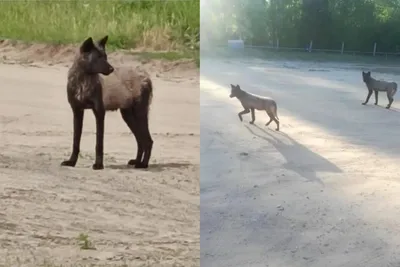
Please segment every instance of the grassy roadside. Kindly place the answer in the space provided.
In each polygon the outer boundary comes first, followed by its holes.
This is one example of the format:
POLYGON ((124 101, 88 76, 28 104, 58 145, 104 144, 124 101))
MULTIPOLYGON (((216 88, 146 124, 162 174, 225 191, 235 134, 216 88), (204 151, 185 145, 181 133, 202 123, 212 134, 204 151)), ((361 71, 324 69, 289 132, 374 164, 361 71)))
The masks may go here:
MULTIPOLYGON (((145 51, 161 51, 158 56, 172 53, 176 56, 171 59, 183 58, 192 58, 198 61, 199 53, 200 25, 199 21, 200 5, 199 0, 177 1, 119 1, 115 0, 105 1, 91 0, 47 1, 21 0, 19 1, 0 1, 0 36, 4 38, 32 42, 39 42, 59 44, 79 43, 89 36, 99 38, 107 34, 110 36, 108 46, 113 49, 145 48, 145 51)), ((165 59, 171 58, 166 55, 165 59)))
POLYGON ((377 55, 374 57, 371 55, 362 55, 358 54, 354 55, 350 54, 328 53, 320 52, 314 52, 310 53, 301 51, 276 51, 268 49, 246 48, 242 50, 234 50, 226 48, 219 48, 209 49, 201 51, 201 57, 218 57, 226 59, 230 59, 234 58, 241 59, 252 59, 257 58, 265 60, 278 61, 287 60, 311 62, 329 62, 363 64, 382 64, 392 66, 400 66, 398 57, 394 56, 387 56, 377 55))

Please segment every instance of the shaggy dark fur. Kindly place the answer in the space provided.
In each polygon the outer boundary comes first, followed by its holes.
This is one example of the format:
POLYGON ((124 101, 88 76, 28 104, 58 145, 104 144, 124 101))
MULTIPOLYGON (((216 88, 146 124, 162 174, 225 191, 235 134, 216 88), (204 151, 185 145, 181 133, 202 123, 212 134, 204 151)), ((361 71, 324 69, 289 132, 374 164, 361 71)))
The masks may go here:
POLYGON ((83 42, 68 73, 67 93, 69 102, 73 113, 73 125, 74 129, 72 154, 69 159, 61 163, 61 165, 75 167, 80 150, 80 144, 84 113, 84 109, 92 109, 96 119, 96 159, 93 165, 93 170, 103 169, 104 120, 106 111, 114 111, 120 109, 122 117, 136 138, 137 144, 137 152, 136 159, 129 160, 128 165, 135 165, 135 168, 147 168, 151 154, 153 143, 149 130, 148 120, 149 108, 151 103, 153 91, 152 81, 146 72, 141 72, 137 69, 132 69, 131 67, 117 68, 113 68, 108 61, 105 46, 108 39, 108 35, 96 42, 90 37, 83 42))

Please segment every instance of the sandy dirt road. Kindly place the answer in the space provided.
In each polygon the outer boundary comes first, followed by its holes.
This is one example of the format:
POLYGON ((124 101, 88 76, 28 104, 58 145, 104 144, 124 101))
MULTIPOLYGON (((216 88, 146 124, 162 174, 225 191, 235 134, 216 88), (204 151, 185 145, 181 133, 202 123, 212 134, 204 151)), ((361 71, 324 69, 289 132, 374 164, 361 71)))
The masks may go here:
MULTIPOLYGON (((361 105, 367 95, 361 76, 361 70, 368 70, 372 66, 336 65, 325 63, 265 62, 261 60, 241 62, 233 60, 229 61, 202 58, 200 85, 201 111, 200 115, 201 133, 201 228, 201 265, 209 267, 240 266, 298 267, 341 266, 345 267, 400 266, 400 174, 398 170, 400 159, 400 102, 396 99, 391 110, 386 110, 387 97, 380 93, 379 106, 373 106, 373 96, 368 106, 361 105), (275 98, 278 103, 278 113, 281 123, 281 132, 276 132, 274 122, 268 127, 264 126, 268 119, 266 113, 256 112, 256 125, 249 125, 250 114, 240 123, 237 114, 242 109, 238 100, 229 98, 230 83, 241 85, 243 89, 275 98)), ((371 71, 376 78, 393 79, 400 83, 400 76, 371 71)))
POLYGON ((120 116, 119 112, 107 113, 105 125, 105 169, 101 171, 92 171, 95 150, 95 121, 92 112, 86 111, 82 139, 81 156, 75 168, 60 167, 60 163, 69 156, 72 144, 72 114, 66 98, 66 67, 26 67, 18 65, 0 65, 0 79, 1 83, 0 106, 0 266, 79 266, 150 266, 199 266, 199 103, 198 76, 180 78, 180 83, 157 78, 152 74, 155 89, 150 118, 150 129, 155 143, 149 170, 127 169, 126 162, 136 154, 136 141, 120 116), (86 234, 96 250, 81 250, 77 238, 81 234, 86 234))

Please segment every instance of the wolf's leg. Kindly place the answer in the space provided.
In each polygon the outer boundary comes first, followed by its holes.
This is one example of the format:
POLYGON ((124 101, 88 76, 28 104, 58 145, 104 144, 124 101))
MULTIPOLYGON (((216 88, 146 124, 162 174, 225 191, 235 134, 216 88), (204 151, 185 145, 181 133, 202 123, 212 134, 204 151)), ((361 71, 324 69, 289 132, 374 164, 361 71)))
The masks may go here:
POLYGON ((393 92, 395 90, 391 89, 393 90, 388 90, 387 93, 387 97, 389 102, 387 106, 386 107, 388 110, 391 106, 391 105, 393 102, 394 101, 393 96, 394 95, 393 92))
POLYGON ((274 122, 275 122, 277 126, 278 127, 274 130, 279 131, 280 124, 279 120, 274 116, 276 115, 271 114, 273 117, 274 122))
POLYGON ((367 104, 372 94, 372 90, 368 90, 368 94, 366 99, 365 102, 362 103, 362 105, 363 105, 367 104))
POLYGON ((133 110, 128 108, 129 109, 121 109, 120 111, 123 119, 133 134, 136 140, 137 144, 137 151, 136 158, 134 159, 129 160, 128 165, 137 165, 135 164, 142 161, 142 159, 144 151, 142 146, 141 137, 136 128, 139 126, 136 123, 134 115, 133 110))
POLYGON ((242 115, 247 114, 251 111, 247 108, 242 111, 238 113, 238 114, 240 121, 243 121, 242 116, 242 115))
POLYGON ((250 121, 250 124, 254 124, 255 118, 255 112, 254 108, 249 109, 251 110, 252 121, 250 121))
POLYGON ((73 114, 73 145, 72 152, 69 159, 61 163, 62 166, 66 166, 73 167, 75 166, 78 159, 79 154, 80 150, 80 143, 81 139, 83 122, 84 114, 84 110, 75 108, 72 108, 73 114))
POLYGON ((96 145, 95 149, 96 157, 95 162, 92 167, 95 170, 99 170, 104 169, 103 161, 104 153, 104 128, 105 114, 105 110, 102 104, 98 104, 93 108, 93 112, 95 116, 96 124, 96 145))
POLYGON ((277 126, 276 131, 279 131, 279 123, 280 125, 279 121, 272 112, 267 112, 267 113, 270 118, 270 121, 265 125, 267 126, 273 121, 275 122, 277 126))
POLYGON ((272 114, 271 114, 267 112, 268 115, 270 119, 266 124, 265 126, 269 126, 269 124, 273 121, 273 117, 272 114))
POLYGON ((140 132, 140 134, 143 138, 142 141, 144 152, 143 158, 142 162, 136 162, 135 167, 136 168, 148 168, 148 164, 151 156, 153 144, 153 140, 152 140, 149 128, 148 120, 147 107, 146 108, 146 109, 137 110, 136 114, 138 124, 138 128, 140 132))
POLYGON ((378 91, 376 90, 374 90, 375 96, 375 105, 378 105, 378 91))

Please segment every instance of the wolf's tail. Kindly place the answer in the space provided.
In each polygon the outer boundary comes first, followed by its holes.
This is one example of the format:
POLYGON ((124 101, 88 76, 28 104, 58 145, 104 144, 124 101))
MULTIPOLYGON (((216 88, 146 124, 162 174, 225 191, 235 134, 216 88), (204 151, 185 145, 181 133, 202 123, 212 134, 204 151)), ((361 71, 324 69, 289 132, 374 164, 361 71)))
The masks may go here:
POLYGON ((143 91, 142 92, 141 98, 142 104, 146 107, 147 113, 149 113, 151 102, 152 104, 153 92, 153 87, 152 80, 149 78, 148 78, 144 81, 146 84, 146 86, 145 86, 143 91))
POLYGON ((392 95, 392 97, 396 94, 398 86, 396 82, 394 82, 394 87, 392 95))
POLYGON ((275 116, 279 121, 279 118, 277 112, 277 105, 275 101, 274 103, 274 107, 273 105, 275 116))

